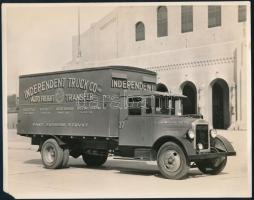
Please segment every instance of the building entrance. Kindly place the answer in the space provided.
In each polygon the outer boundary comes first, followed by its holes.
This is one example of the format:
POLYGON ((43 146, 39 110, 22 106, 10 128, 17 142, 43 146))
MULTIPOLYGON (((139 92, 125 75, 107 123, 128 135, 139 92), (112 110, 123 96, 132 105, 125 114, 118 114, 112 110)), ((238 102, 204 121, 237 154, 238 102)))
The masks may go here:
POLYGON ((197 112, 197 92, 196 87, 192 82, 188 81, 183 83, 181 89, 182 87, 182 94, 188 97, 186 98, 184 98, 183 101, 183 114, 196 114, 197 112))
POLYGON ((230 123, 229 114, 229 89, 227 83, 222 79, 219 79, 215 80, 212 86, 212 108, 213 124, 213 128, 218 129, 226 129, 228 128, 230 123))

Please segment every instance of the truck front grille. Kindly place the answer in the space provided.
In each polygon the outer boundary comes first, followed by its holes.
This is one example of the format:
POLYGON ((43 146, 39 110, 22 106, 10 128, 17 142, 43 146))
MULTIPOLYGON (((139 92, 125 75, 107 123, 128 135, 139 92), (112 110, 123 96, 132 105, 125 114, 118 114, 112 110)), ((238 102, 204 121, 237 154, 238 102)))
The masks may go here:
POLYGON ((208 129, 208 125, 201 124, 203 125, 196 125, 196 144, 197 146, 200 142, 203 146, 203 149, 208 149, 209 147, 209 138, 208 129))

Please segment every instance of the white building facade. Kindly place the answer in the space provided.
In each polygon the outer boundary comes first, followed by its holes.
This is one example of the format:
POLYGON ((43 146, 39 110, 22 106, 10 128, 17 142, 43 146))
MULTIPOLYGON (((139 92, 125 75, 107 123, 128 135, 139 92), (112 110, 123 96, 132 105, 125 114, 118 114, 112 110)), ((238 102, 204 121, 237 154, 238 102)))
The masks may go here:
POLYGON ((149 69, 157 72, 159 85, 158 90, 168 90, 186 95, 188 99, 183 101, 183 114, 202 114, 216 129, 246 129, 247 111, 246 101, 247 97, 247 66, 247 50, 250 46, 249 38, 249 5, 190 5, 186 6, 176 5, 159 5, 157 6, 121 6, 90 27, 87 31, 78 36, 73 36, 73 60, 69 63, 68 68, 79 68, 113 65, 134 66, 149 69))

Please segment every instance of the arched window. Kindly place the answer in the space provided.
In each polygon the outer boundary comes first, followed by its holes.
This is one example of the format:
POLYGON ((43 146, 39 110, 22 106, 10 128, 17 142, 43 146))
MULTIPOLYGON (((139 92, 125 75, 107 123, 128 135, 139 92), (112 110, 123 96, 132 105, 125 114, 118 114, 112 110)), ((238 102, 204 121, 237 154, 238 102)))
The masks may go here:
POLYGON ((167 12, 167 8, 164 6, 159 6, 157 9, 157 36, 160 37, 167 36, 168 34, 168 27, 167 12))
POLYGON ((143 22, 137 22, 135 26, 136 32, 136 41, 146 40, 145 39, 145 27, 143 22))

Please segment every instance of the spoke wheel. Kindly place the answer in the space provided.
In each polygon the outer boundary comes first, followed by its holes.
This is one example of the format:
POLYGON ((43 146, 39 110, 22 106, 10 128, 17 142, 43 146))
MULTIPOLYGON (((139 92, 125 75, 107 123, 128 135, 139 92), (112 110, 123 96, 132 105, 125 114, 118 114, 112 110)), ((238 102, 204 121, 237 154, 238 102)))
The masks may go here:
POLYGON ((165 178, 172 179, 179 179, 183 178, 187 174, 189 167, 187 164, 186 156, 185 155, 181 148, 176 144, 171 142, 166 142, 168 143, 163 144, 159 150, 157 156, 157 162, 159 169, 161 173, 165 178))

